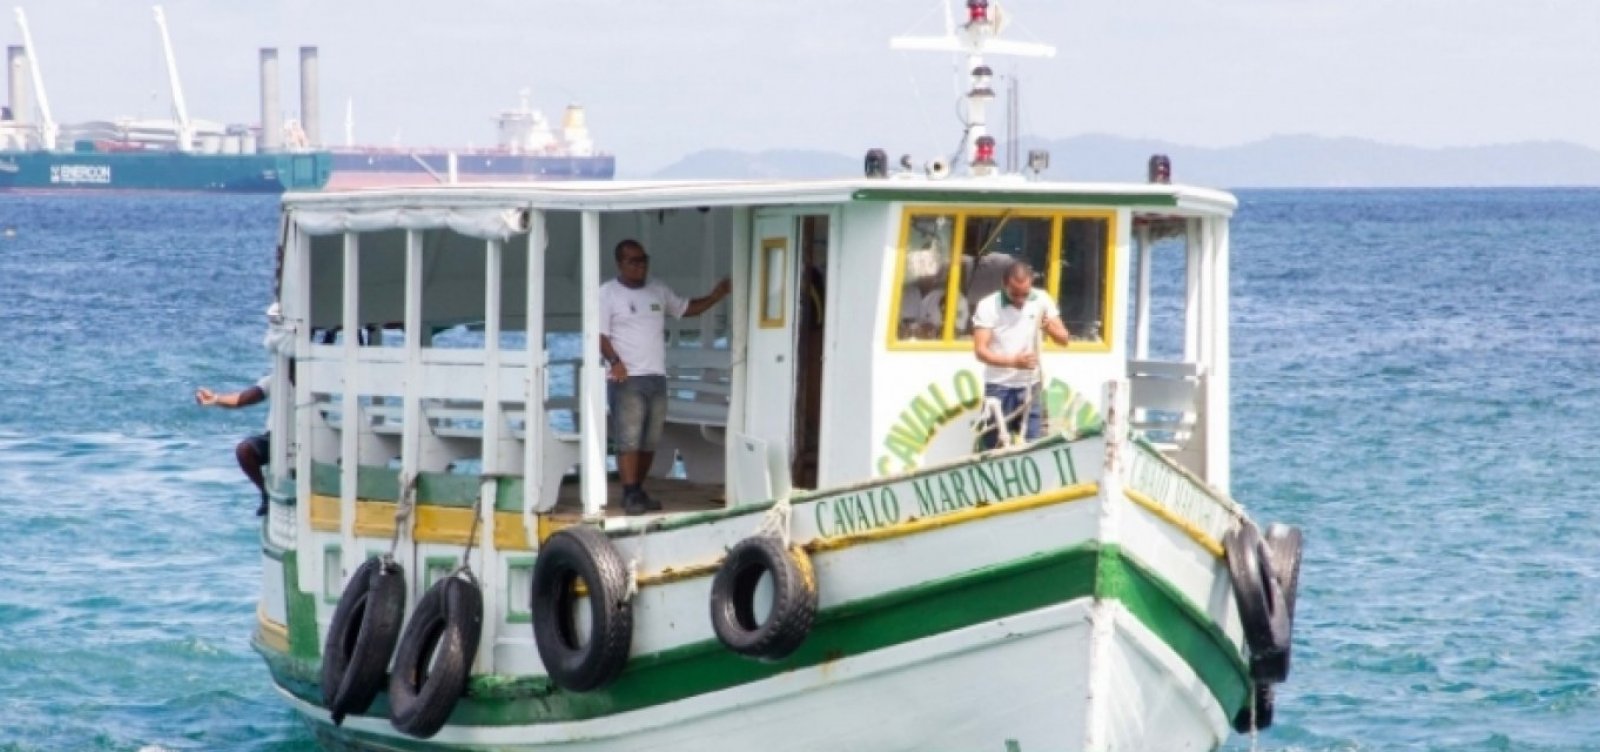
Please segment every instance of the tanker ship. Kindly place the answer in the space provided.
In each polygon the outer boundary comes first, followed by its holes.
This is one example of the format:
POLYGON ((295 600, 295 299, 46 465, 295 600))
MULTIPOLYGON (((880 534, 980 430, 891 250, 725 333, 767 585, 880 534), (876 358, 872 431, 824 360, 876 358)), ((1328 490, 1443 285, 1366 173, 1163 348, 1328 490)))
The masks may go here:
MULTIPOLYGON (((163 12, 158 6, 155 15, 163 46, 172 93, 172 119, 120 119, 60 125, 53 119, 38 59, 23 10, 16 9, 16 20, 24 44, 8 47, 9 105, 0 110, 0 191, 64 191, 107 190, 278 193, 294 190, 317 190, 326 184, 331 170, 331 154, 310 148, 313 138, 296 121, 282 122, 277 112, 277 50, 262 49, 262 127, 223 124, 189 117, 163 12)), ((301 48, 303 115, 314 117, 315 79, 316 48, 301 48)))
POLYGON ((528 91, 523 90, 518 108, 502 111, 497 117, 497 144, 491 148, 403 147, 353 146, 353 119, 348 105, 346 119, 346 146, 332 148, 332 175, 327 186, 329 190, 461 182, 515 182, 573 180, 611 180, 615 171, 614 156, 597 151, 587 128, 585 112, 580 105, 566 106, 558 134, 541 112, 530 107, 528 91))

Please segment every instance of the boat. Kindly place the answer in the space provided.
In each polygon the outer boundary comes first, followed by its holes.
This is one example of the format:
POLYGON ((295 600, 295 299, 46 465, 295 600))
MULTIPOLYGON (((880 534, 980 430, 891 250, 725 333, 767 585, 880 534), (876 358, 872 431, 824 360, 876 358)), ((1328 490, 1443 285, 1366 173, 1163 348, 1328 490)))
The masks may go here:
POLYGON ((1031 154, 1024 175, 1001 172, 985 124, 989 54, 1042 54, 1050 48, 1000 39, 986 0, 967 0, 967 18, 941 38, 900 40, 899 47, 967 54, 966 131, 959 154, 895 168, 881 148, 867 151, 860 178, 795 181, 588 181, 450 185, 284 196, 273 368, 272 441, 262 545, 262 592, 252 639, 280 696, 328 750, 1208 750, 1272 724, 1276 687, 1288 677, 1302 533, 1292 525, 1260 525, 1230 493, 1229 222, 1238 201, 1227 192, 1169 182, 1170 162, 1153 159, 1149 182, 1082 183, 1041 180, 1047 154, 1031 154), (731 278, 731 298, 703 316, 669 323, 665 336, 669 396, 659 461, 646 485, 662 510, 626 515, 608 470, 598 291, 613 248, 627 237, 649 249, 657 278, 683 292, 731 278), (1029 259, 1072 337, 1039 351, 1045 435, 1008 437, 988 451, 974 444, 980 431, 1001 428, 957 305, 942 303, 935 327, 902 326, 931 273, 949 301, 995 290, 994 268, 1029 259))
POLYGON ((69 124, 54 122, 35 49, 22 8, 14 11, 24 44, 8 49, 10 103, 0 120, 0 191, 71 191, 100 190, 265 193, 318 189, 326 183, 332 167, 330 154, 305 147, 279 149, 276 143, 261 144, 257 128, 190 119, 183 97, 164 14, 159 6, 154 10, 163 43, 176 117, 169 119, 122 119, 69 124))
POLYGON ((615 156, 597 151, 588 130, 584 107, 569 104, 563 114, 560 135, 553 130, 543 114, 530 106, 528 91, 522 91, 520 107, 501 112, 497 117, 497 141, 494 147, 442 147, 358 146, 353 144, 351 108, 347 106, 346 146, 332 148, 332 173, 328 188, 334 190, 455 182, 582 180, 611 180, 615 171, 615 156))

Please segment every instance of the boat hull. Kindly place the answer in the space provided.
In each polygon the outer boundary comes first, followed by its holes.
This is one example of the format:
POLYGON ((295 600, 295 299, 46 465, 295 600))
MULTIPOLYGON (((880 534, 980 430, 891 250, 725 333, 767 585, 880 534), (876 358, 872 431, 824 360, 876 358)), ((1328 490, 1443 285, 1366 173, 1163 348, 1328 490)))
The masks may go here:
MULTIPOLYGON (((1104 441, 1043 441, 1029 451, 953 465, 916 478, 860 487, 795 502, 793 535, 810 549, 822 602, 814 628, 798 652, 779 662, 760 662, 737 656, 715 641, 707 616, 711 569, 691 565, 752 531, 760 516, 722 515, 649 535, 613 537, 622 555, 682 576, 641 579, 631 662, 614 684, 589 693, 552 688, 539 665, 528 624, 501 620, 491 652, 497 676, 477 676, 444 730, 427 742, 405 737, 388 724, 386 699, 335 728, 320 704, 316 651, 326 618, 308 624, 310 613, 329 609, 297 584, 323 580, 317 572, 301 572, 293 546, 268 552, 266 599, 256 640, 280 690, 329 749, 663 750, 722 749, 1005 750, 1217 749, 1249 689, 1241 635, 1212 530, 1227 521, 1191 514, 1134 500, 1151 497, 1094 476, 1105 455, 1104 441), (985 500, 943 501, 943 489, 960 476, 1014 492, 985 500)), ((275 503, 268 538, 288 530, 296 508, 275 503)), ((1152 488, 1185 479, 1138 468, 1130 476, 1152 488)), ((301 550, 322 550, 314 534, 301 550)))
POLYGON ((32 151, 24 152, 0 152, 0 191, 177 191, 269 194, 320 189, 326 184, 330 171, 330 156, 325 153, 264 154, 187 154, 175 152, 60 152, 32 151))

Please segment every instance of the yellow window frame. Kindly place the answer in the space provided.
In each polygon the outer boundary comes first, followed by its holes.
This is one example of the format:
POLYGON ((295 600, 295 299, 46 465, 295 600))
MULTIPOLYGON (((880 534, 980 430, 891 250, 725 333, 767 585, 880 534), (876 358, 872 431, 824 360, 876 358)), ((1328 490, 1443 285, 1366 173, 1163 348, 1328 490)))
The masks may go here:
POLYGON ((954 340, 957 306, 951 304, 960 288, 967 218, 972 217, 1051 219, 1051 235, 1046 292, 1059 306, 1060 267, 1066 221, 1076 219, 1102 220, 1106 223, 1105 267, 1101 276, 1102 302, 1102 336, 1100 342, 1073 342, 1066 346, 1057 345, 1046 338, 1045 346, 1048 351, 1091 352, 1110 352, 1115 332, 1112 315, 1115 310, 1118 237, 1118 210, 1046 209, 986 206, 909 205, 902 208, 901 224, 886 335, 886 348, 893 351, 932 352, 969 351, 971 342, 954 340), (902 312, 906 260, 913 216, 949 215, 954 218, 949 278, 947 284, 943 326, 940 341, 902 340, 899 336, 899 322, 902 312))
POLYGON ((782 328, 786 325, 787 301, 788 239, 784 237, 768 237, 761 241, 761 262, 762 266, 760 300, 758 312, 758 327, 764 329, 782 328), (777 316, 769 316, 768 312, 771 308, 772 299, 770 298, 774 272, 780 275, 777 292, 779 307, 777 316), (775 254, 777 258, 776 265, 772 262, 775 254))

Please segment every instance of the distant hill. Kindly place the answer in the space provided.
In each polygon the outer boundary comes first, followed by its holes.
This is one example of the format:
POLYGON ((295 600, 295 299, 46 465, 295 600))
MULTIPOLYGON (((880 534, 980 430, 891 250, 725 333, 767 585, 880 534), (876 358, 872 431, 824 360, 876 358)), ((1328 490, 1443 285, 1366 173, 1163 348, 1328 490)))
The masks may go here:
MULTIPOLYGON (((1473 147, 1426 148, 1393 145, 1355 138, 1331 138, 1303 135, 1279 136, 1239 146, 1209 148, 1105 135, 1085 135, 1059 139, 1024 138, 1022 149, 1047 149, 1051 155, 1051 165, 1045 174, 1056 179, 1099 181, 1143 180, 1149 155, 1162 152, 1172 158, 1174 179, 1183 183, 1229 187, 1444 187, 1487 186, 1600 186, 1600 152, 1568 142, 1543 141, 1473 147)), ((798 150, 769 150, 756 153, 716 150, 697 152, 654 174, 658 178, 708 178, 737 179, 842 177, 860 174, 861 156, 798 150)), ((899 155, 891 151, 891 162, 898 162, 899 155)))

